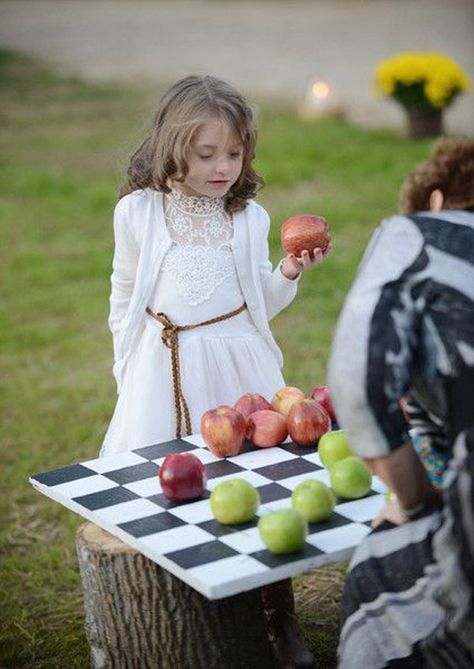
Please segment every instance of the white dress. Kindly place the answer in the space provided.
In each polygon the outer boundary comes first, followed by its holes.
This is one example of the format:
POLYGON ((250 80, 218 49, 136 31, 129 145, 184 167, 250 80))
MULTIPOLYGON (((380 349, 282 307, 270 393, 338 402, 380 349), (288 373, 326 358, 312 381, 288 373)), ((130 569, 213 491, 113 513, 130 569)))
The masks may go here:
MULTIPOLYGON (((231 249, 233 230, 232 217, 226 213, 223 200, 219 198, 191 197, 173 190, 165 199, 165 219, 168 233, 173 242, 164 261, 149 305, 154 312, 163 312, 175 325, 186 325, 201 322, 237 309, 244 302, 231 249)), ((244 392, 259 393, 269 400, 279 388, 285 385, 277 360, 246 311, 222 322, 179 333, 180 374, 183 393, 191 414, 192 432, 199 432, 201 415, 207 410, 224 404, 233 405, 244 392)), ((145 329, 129 363, 115 411, 101 450, 101 456, 112 454, 173 439, 177 435, 170 351, 161 340, 162 325, 147 315, 145 329)), ((186 434, 183 421, 182 434, 186 434)))

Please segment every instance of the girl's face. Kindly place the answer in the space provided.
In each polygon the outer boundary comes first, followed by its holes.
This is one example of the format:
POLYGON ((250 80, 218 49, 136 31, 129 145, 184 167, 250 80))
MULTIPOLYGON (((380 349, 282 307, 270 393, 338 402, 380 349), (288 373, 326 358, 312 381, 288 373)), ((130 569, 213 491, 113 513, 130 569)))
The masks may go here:
POLYGON ((215 197, 223 197, 237 180, 242 170, 243 158, 243 146, 241 141, 227 123, 220 119, 213 119, 203 125, 196 133, 190 148, 190 156, 188 162, 188 172, 184 182, 175 184, 176 188, 188 195, 215 197))

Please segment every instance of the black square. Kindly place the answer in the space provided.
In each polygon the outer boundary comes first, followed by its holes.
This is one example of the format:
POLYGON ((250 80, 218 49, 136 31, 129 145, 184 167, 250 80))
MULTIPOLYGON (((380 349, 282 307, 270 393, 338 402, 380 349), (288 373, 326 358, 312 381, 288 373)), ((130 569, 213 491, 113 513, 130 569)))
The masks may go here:
POLYGON ((272 483, 258 487, 258 492, 260 496, 261 505, 289 497, 291 491, 283 487, 276 483, 272 483))
POLYGON ((235 550, 222 543, 217 540, 212 541, 165 554, 165 556, 183 568, 187 569, 219 560, 224 558, 231 557, 239 554, 235 550))
POLYGON ((306 460, 299 458, 295 458, 283 462, 265 466, 254 470, 257 473, 271 480, 275 481, 303 474, 313 473, 320 467, 315 467, 315 465, 306 460))
POLYGON ((215 536, 218 537, 235 533, 240 533, 241 531, 250 529, 256 527, 258 523, 258 517, 255 516, 254 518, 247 522, 236 525, 224 525, 213 519, 196 524, 197 526, 215 536))
POLYGON ((210 493, 208 490, 204 490, 203 494, 199 497, 189 501, 176 503, 169 500, 166 497, 163 493, 156 494, 146 498, 149 501, 156 504, 165 509, 175 508, 184 504, 190 504, 201 501, 201 500, 210 498, 210 493))
POLYGON ((317 447, 315 446, 310 447, 300 446, 293 442, 283 443, 278 447, 291 453, 299 456, 308 455, 312 453, 317 451, 317 447))
POLYGON ((251 554, 251 556, 272 569, 289 563, 305 559, 319 555, 323 555, 324 552, 306 542, 302 550, 292 554, 280 555, 275 554, 265 549, 251 554))
POLYGON ((233 474, 236 474, 247 471, 247 470, 240 466, 225 459, 224 459, 211 463, 205 465, 206 474, 208 479, 220 477, 233 474))
POLYGON ((90 510, 94 510, 111 506, 136 499, 140 497, 131 491, 120 486, 89 494, 74 498, 72 500, 90 510))
POLYGON ((91 470, 81 464, 76 464, 69 466, 51 471, 34 475, 32 478, 41 483, 50 487, 76 480, 97 475, 97 472, 91 470))
POLYGON ((187 524, 177 517, 166 512, 164 512, 116 525, 125 531, 135 537, 140 537, 145 536, 181 526, 187 524))
POLYGON ((151 462, 144 462, 139 464, 126 467, 112 471, 103 473, 104 476, 122 485, 156 476, 157 477, 159 469, 157 465, 151 462))
POLYGON ((352 522, 349 519, 342 516, 335 512, 333 512, 328 520, 323 522, 313 523, 308 523, 308 534, 313 534, 324 531, 337 528, 348 524, 352 522))
POLYGON ((168 454, 185 452, 195 450, 196 446, 188 442, 181 439, 175 439, 170 441, 139 448, 132 451, 140 456, 150 460, 154 460, 165 457, 168 454))

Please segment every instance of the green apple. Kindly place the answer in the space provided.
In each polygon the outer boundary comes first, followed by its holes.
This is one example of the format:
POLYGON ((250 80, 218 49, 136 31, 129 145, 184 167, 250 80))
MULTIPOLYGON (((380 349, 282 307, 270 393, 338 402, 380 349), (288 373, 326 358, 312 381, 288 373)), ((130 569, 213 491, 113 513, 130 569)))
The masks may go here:
POLYGON ((254 486, 245 480, 236 478, 227 480, 220 483, 212 490, 210 498, 211 509, 215 518, 222 524, 237 524, 249 521, 253 518, 260 503, 260 498, 258 493, 254 486))
POLYGON ((300 512, 295 509, 288 508, 275 511, 264 516, 259 520, 258 527, 260 535, 264 543, 268 550, 276 554, 286 554, 300 551, 303 547, 308 528, 306 521, 300 512))
POLYGON ((331 516, 335 503, 334 493, 323 483, 315 479, 307 479, 298 484, 292 494, 291 500, 293 508, 297 509, 308 522, 321 522, 326 520, 331 516))
POLYGON ((318 451, 321 461, 326 468, 330 469, 335 462, 348 457, 354 455, 345 433, 343 430, 336 430, 327 432, 321 436, 318 445, 318 451))
POLYGON ((356 456, 350 456, 334 463, 330 470, 330 476, 331 486, 335 494, 339 497, 350 499, 358 499, 367 495, 370 489, 372 476, 370 470, 360 458, 356 456))

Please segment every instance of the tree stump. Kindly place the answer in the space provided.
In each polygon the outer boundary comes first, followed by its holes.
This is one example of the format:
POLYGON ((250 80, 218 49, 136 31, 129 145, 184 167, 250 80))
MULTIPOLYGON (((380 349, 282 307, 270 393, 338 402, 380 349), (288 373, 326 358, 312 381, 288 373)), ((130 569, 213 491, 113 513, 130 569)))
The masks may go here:
POLYGON ((91 649, 91 666, 96 669, 208 669, 216 667, 228 669, 269 669, 273 666, 259 589, 219 600, 210 600, 122 541, 91 523, 85 523, 77 531, 77 550, 84 597, 87 636, 91 649))

